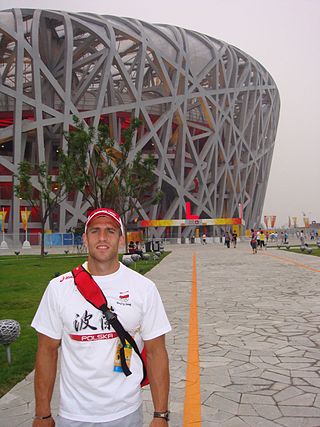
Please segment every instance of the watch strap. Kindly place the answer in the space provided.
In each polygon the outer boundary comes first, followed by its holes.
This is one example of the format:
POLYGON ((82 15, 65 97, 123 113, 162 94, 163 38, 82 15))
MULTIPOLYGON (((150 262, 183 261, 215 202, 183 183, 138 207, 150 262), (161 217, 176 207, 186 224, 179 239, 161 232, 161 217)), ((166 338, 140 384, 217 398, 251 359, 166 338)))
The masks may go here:
POLYGON ((167 421, 169 421, 170 413, 170 411, 166 411, 158 412, 160 411, 155 411, 154 414, 154 418, 161 418, 167 421))

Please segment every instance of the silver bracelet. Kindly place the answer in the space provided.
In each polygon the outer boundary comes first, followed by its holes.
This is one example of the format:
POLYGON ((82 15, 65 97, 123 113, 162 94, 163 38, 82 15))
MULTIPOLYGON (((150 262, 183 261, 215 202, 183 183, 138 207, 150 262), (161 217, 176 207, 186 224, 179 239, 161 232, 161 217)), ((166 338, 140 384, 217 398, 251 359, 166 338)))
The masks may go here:
POLYGON ((33 419, 35 420, 39 419, 37 420, 43 420, 51 418, 52 415, 50 414, 46 416, 34 416, 33 419))

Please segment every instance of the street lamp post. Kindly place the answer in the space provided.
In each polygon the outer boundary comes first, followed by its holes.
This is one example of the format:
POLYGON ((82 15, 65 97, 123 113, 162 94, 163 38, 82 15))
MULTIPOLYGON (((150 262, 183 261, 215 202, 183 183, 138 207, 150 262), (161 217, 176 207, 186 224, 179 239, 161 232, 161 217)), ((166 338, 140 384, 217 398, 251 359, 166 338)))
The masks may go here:
POLYGON ((2 231, 2 241, 0 247, 2 249, 8 249, 8 245, 6 241, 5 240, 5 218, 6 212, 3 206, 2 211, 1 225, 2 231))

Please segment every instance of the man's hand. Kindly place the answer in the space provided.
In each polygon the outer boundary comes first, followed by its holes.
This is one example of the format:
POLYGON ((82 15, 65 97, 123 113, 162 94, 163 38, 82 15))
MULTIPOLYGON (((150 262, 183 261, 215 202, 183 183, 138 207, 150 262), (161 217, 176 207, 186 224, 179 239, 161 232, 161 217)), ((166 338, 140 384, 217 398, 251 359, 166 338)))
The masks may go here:
MULTIPOLYGON (((54 386, 57 368, 58 349, 60 345, 60 341, 49 337, 38 332, 38 347, 36 359, 34 384, 35 386, 35 414, 39 416, 46 416, 51 414, 50 404, 54 386)), ((33 422, 32 427, 54 427, 55 425, 54 419, 51 417, 46 419, 34 419, 33 422)))
POLYGON ((38 419, 33 420, 33 422, 32 427, 53 427, 55 426, 55 422, 53 418, 51 417, 52 418, 42 420, 38 419))
MULTIPOLYGON (((165 336, 163 335, 151 340, 144 341, 147 354, 147 369, 154 408, 154 411, 161 412, 168 410, 169 380, 169 368, 168 357, 165 345, 165 336)), ((167 427, 168 423, 165 419, 159 418, 154 418, 150 425, 153 427, 167 427)))
POLYGON ((149 427, 167 427, 169 426, 169 422, 164 419, 160 418, 153 418, 153 419, 150 424, 149 427))

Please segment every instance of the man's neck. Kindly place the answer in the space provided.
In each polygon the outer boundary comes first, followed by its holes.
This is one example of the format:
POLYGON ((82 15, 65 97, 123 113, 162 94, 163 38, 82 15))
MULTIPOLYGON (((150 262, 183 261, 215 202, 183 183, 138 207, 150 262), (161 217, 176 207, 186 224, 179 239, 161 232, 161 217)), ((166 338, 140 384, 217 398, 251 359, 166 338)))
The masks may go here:
POLYGON ((118 260, 111 261, 107 263, 106 262, 102 263, 96 261, 89 256, 88 259, 88 271, 89 271, 91 275, 98 276, 104 276, 112 274, 119 270, 120 264, 118 260))

